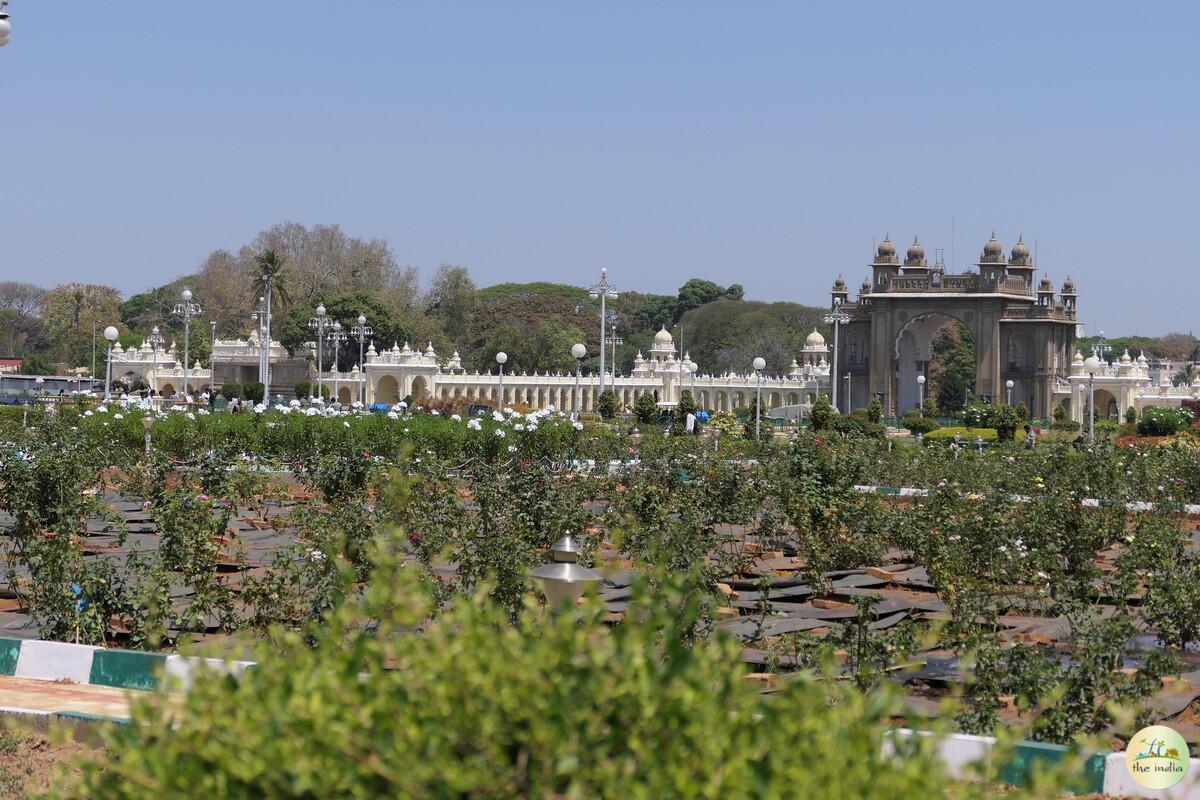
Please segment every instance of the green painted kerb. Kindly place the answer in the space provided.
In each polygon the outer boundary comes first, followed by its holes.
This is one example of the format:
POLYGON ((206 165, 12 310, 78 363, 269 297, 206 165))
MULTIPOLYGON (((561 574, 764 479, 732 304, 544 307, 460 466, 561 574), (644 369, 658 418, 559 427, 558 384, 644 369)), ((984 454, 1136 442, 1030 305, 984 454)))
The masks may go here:
POLYGON ((90 676, 90 684, 142 690, 157 689, 166 661, 166 655, 131 651, 98 649, 94 651, 90 676))
MULTIPOLYGON (((1035 770, 1056 768, 1063 762, 1081 758, 1080 754, 1064 746, 1038 742, 1026 741, 1016 746, 1009 761, 1000 768, 998 777, 1004 782, 1020 786, 1028 786, 1035 770)), ((1093 753, 1083 756, 1082 773, 1078 778, 1070 781, 1072 791, 1082 793, 1102 792, 1105 762, 1105 754, 1093 753)))
POLYGON ((0 638, 0 675, 11 676, 15 674, 16 669, 21 646, 21 640, 5 638, 0 638))

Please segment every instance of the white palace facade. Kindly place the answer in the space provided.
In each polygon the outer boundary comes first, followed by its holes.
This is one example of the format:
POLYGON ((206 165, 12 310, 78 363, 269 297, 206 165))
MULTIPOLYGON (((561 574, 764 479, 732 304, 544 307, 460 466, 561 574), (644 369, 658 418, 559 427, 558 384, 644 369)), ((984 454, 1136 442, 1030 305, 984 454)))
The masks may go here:
MULTIPOLYGON (((364 389, 366 404, 394 404, 409 396, 416 405, 423 398, 449 400, 458 398, 485 403, 588 412, 596 409, 600 390, 598 375, 585 375, 580 378, 578 409, 575 398, 576 376, 572 373, 515 373, 503 375, 465 371, 457 352, 444 362, 430 345, 423 351, 406 345, 377 350, 373 342, 366 352, 362 371, 356 365, 348 371, 327 370, 320 377, 332 397, 347 406, 358 400, 364 389)), ((829 393, 829 350, 822 335, 814 329, 786 375, 760 377, 753 373, 702 374, 686 352, 679 358, 670 332, 660 329, 648 356, 638 353, 631 375, 605 375, 605 388, 615 391, 619 407, 630 408, 646 393, 652 393, 661 408, 677 406, 683 390, 691 391, 699 407, 713 412, 728 411, 751 404, 761 389, 764 406, 784 416, 807 412, 819 393, 829 393)), ((112 355, 113 378, 131 387, 147 387, 168 398, 183 390, 183 368, 175 346, 154 348, 145 343, 139 348, 114 347, 112 355)), ((217 340, 212 357, 216 375, 196 362, 187 375, 192 395, 230 380, 245 381, 256 378, 261 346, 254 334, 249 339, 217 340)), ((289 398, 296 380, 316 378, 316 374, 293 374, 302 357, 291 359, 279 341, 270 342, 271 399, 289 398)))

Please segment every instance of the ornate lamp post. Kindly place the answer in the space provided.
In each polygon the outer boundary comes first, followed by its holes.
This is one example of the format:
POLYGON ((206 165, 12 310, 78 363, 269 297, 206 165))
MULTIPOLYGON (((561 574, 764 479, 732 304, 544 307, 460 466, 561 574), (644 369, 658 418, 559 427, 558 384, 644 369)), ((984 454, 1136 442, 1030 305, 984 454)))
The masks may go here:
POLYGON ((917 376, 917 381, 919 389, 919 402, 918 409, 923 412, 924 406, 924 394, 927 377, 923 374, 917 376))
POLYGON ((611 346, 611 362, 614 387, 617 375, 616 360, 616 350, 617 346, 624 343, 622 338, 617 333, 617 326, 615 322, 611 325, 610 334, 604 343, 611 346))
POLYGON ((839 327, 850 321, 850 316, 845 312, 841 310, 841 304, 839 300, 835 305, 833 311, 823 317, 824 322, 832 326, 833 334, 833 354, 831 368, 830 383, 832 396, 831 398, 834 409, 840 412, 838 396, 838 375, 839 327))
POLYGON ((184 326, 185 344, 183 368, 183 393, 186 402, 188 399, 190 327, 191 316, 203 313, 201 306, 197 303, 192 303, 193 295, 190 289, 186 288, 181 293, 182 302, 174 306, 173 313, 183 316, 184 326))
POLYGON ((259 382, 264 384, 264 396, 269 396, 269 386, 267 382, 269 369, 269 354, 270 344, 267 321, 267 306, 265 297, 259 296, 256 309, 250 317, 258 324, 259 344, 259 382))
POLYGON ((8 0, 0 0, 0 47, 7 45, 11 36, 11 24, 8 20, 9 16, 5 10, 8 0))
POLYGON ((159 348, 164 342, 164 337, 161 336, 159 326, 154 326, 150 335, 146 337, 145 341, 152 347, 153 359, 153 366, 152 370, 153 380, 153 384, 151 394, 151 401, 152 407, 154 402, 154 395, 158 394, 157 365, 159 348))
POLYGON ((577 563, 581 549, 571 534, 567 533, 551 547, 553 561, 533 569, 531 575, 539 584, 546 597, 548 606, 573 608, 588 587, 598 584, 601 579, 600 574, 577 563))
POLYGON ((1089 376, 1089 397, 1088 401, 1089 409, 1089 440, 1095 442, 1095 407, 1094 382, 1095 374, 1103 367, 1103 362, 1098 355, 1094 354, 1084 361, 1084 368, 1089 376))
POLYGON ((582 360, 587 354, 586 347, 581 343, 577 343, 572 346, 571 351, 572 356, 576 359, 576 363, 573 406, 572 419, 577 421, 580 409, 580 382, 581 364, 582 360))
POLYGON ((761 419, 761 392, 763 375, 762 372, 766 365, 765 360, 761 357, 755 357, 752 364, 757 377, 756 400, 755 437, 757 441, 760 437, 761 419))
POLYGON ((323 304, 319 304, 316 309, 316 316, 310 319, 309 326, 317 331, 316 341, 317 347, 317 373, 316 390, 320 395, 323 403, 323 385, 322 381, 323 361, 323 341, 325 337, 325 328, 327 324, 326 309, 323 304))
POLYGON ((335 375, 335 382, 333 399, 337 401, 339 384, 338 359, 341 345, 348 339, 347 334, 343 332, 342 327, 339 321, 335 320, 332 324, 332 330, 325 336, 333 348, 334 358, 333 370, 335 375))
POLYGON ((1012 405, 1012 396, 1013 390, 1015 383, 1012 379, 1008 379, 1005 383, 1006 393, 1006 404, 1010 406, 1012 405))
POLYGON ((360 375, 359 392, 359 400, 360 404, 365 406, 365 391, 366 381, 364 355, 364 344, 367 337, 371 336, 374 332, 370 327, 366 325, 367 321, 365 315, 360 314, 357 318, 357 325, 351 329, 351 334, 358 338, 359 346, 359 371, 360 375))
POLYGON ((504 366, 508 358, 507 354, 503 351, 499 351, 494 357, 498 365, 499 375, 498 398, 498 410, 503 410, 504 404, 504 388, 503 384, 504 370, 504 366))
POLYGON ((600 355, 599 388, 600 392, 604 392, 605 370, 605 354, 604 349, 606 317, 606 299, 616 300, 618 296, 614 286, 607 281, 607 268, 602 268, 600 281, 589 289, 589 296, 593 299, 599 299, 601 304, 600 313, 600 355))
POLYGON ((109 326, 104 329, 103 334, 107 342, 106 372, 105 389, 105 402, 111 401, 112 353, 112 346, 119 336, 119 332, 117 328, 113 326, 109 326))

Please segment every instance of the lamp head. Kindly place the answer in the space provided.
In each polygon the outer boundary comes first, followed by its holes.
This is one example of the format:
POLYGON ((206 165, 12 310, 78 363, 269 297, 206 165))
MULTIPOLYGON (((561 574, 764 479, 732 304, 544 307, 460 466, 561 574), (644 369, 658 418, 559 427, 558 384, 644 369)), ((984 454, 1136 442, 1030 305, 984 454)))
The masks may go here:
POLYGON ((756 357, 753 361, 753 367, 756 371, 760 371, 764 369, 766 365, 765 359, 761 357, 756 357))
POLYGON ((323 304, 319 304, 316 309, 316 313, 318 317, 322 317, 326 315, 326 309, 323 304))
POLYGON ((365 315, 360 314, 357 318, 357 322, 359 326, 365 325, 366 319, 365 315))
POLYGON ((589 292, 589 297, 594 300, 599 298, 599 294, 596 290, 592 290, 590 291, 589 292))
POLYGON ((109 326, 104 329, 104 338, 110 342, 116 341, 119 335, 119 332, 117 328, 113 326, 109 326))
POLYGON ((155 325, 152 329, 152 335, 157 336, 159 335, 160 331, 159 327, 155 325))
POLYGON ((11 35, 11 24, 8 20, 8 15, 4 12, 2 7, 0 7, 0 48, 9 43, 11 35))
POLYGON ((193 299, 193 294, 190 289, 186 288, 181 293, 182 298, 185 302, 189 302, 193 299))
POLYGON ((586 347, 581 343, 577 343, 572 346, 571 351, 572 356, 578 360, 583 358, 587 355, 586 347))
POLYGON ((501 351, 496 354, 495 359, 497 363, 502 365, 506 363, 508 359, 507 353, 501 351))
POLYGON ((1007 389, 1011 389, 1015 386, 1015 382, 1011 379, 1007 379, 1009 380, 1006 380, 1005 385, 1007 389))
POLYGON ((918 375, 917 380, 918 384, 923 385, 926 383, 926 376, 922 374, 923 375, 918 375))

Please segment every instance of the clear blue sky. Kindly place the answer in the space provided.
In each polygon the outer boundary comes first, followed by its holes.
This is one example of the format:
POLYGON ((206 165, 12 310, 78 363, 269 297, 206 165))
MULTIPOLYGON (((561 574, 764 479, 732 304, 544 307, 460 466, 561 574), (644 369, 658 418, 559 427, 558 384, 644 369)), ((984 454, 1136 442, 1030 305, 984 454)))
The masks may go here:
POLYGON ((53 284, 90 279, 135 292, 196 268, 212 249, 235 248, 275 222, 338 223, 354 236, 387 238, 401 261, 430 273, 440 262, 467 264, 480 284, 543 279, 589 284, 603 264, 620 287, 671 292, 691 275, 744 284, 751 298, 823 303, 837 273, 858 285, 876 237, 952 249, 951 218, 957 218, 957 267, 976 261, 993 225, 1007 249, 1022 232, 1058 286, 1069 273, 1080 286, 1082 315, 1092 331, 1159 334, 1196 327, 1200 116, 1197 105, 1199 7, 1194 3, 541 3, 264 0, 88 0, 12 0, 13 40, 0 54, 0 276, 53 284))

